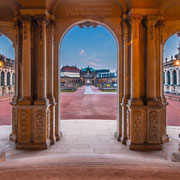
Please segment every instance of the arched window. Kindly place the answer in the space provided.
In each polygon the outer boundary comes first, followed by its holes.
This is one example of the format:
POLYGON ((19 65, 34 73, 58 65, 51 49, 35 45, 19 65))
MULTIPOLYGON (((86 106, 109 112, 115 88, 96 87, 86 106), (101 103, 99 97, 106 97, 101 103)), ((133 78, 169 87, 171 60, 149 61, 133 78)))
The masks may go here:
POLYGON ((168 70, 167 74, 168 84, 169 86, 171 82, 170 79, 170 72, 168 70))
POLYGON ((173 84, 176 85, 177 85, 177 74, 175 69, 173 72, 173 84))
POLYGON ((12 78, 12 85, 15 85, 15 73, 13 73, 12 78))
POLYGON ((2 70, 1 75, 1 86, 4 86, 4 72, 2 70))
POLYGON ((8 71, 7 76, 7 86, 10 86, 10 73, 8 71))

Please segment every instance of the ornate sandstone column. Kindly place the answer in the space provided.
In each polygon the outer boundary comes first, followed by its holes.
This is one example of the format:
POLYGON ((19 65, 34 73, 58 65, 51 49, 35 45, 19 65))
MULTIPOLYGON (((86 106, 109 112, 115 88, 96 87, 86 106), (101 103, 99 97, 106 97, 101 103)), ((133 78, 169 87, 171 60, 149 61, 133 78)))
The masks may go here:
POLYGON ((15 98, 13 100, 13 113, 16 119, 17 125, 14 125, 13 131, 10 138, 17 143, 16 148, 21 149, 45 149, 49 147, 50 143, 50 116, 49 101, 47 97, 47 91, 52 98, 52 95, 50 89, 52 85, 49 82, 49 88, 47 88, 47 65, 49 65, 49 69, 48 74, 49 76, 53 65, 51 65, 53 57, 52 53, 50 52, 53 47, 51 47, 52 43, 47 49, 46 35, 47 35, 47 23, 49 23, 49 18, 46 11, 42 10, 21 10, 22 15, 17 19, 18 25, 17 47, 18 53, 17 52, 18 60, 18 70, 16 71, 18 76, 18 86, 15 98), (49 54, 47 64, 47 50, 49 54))
POLYGON ((155 87, 156 79, 155 50, 154 31, 149 28, 151 27, 155 28, 155 24, 151 24, 147 26, 147 40, 143 38, 146 33, 146 27, 142 27, 142 15, 133 14, 130 16, 131 30, 131 96, 128 102, 127 119, 127 130, 128 140, 127 142, 129 149, 136 150, 155 150, 162 149, 161 144, 160 146, 161 140, 161 135, 160 130, 161 124, 160 119, 161 121, 161 111, 160 113, 161 106, 157 103, 147 103, 152 102, 156 99, 156 91, 155 87), (145 60, 143 58, 147 58, 145 51, 149 54, 152 53, 146 60, 147 61, 142 67, 142 65, 145 60), (145 83, 152 83, 153 88, 146 90, 150 86, 145 83), (150 70, 152 70, 152 77, 147 77, 151 75, 150 74, 150 70), (140 68, 145 68, 143 72, 140 68), (145 84, 147 88, 144 88, 145 84), (140 77, 144 76, 144 78, 140 77), (144 75, 147 74, 147 76, 144 75))

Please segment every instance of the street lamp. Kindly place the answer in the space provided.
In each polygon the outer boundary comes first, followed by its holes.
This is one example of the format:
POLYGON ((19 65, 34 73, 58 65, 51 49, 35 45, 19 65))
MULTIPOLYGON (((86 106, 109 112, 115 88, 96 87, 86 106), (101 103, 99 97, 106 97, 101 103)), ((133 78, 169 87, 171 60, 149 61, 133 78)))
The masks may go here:
POLYGON ((0 63, 0 68, 3 67, 4 64, 1 60, 0 63))
POLYGON ((175 60, 175 66, 180 66, 180 60, 175 60))

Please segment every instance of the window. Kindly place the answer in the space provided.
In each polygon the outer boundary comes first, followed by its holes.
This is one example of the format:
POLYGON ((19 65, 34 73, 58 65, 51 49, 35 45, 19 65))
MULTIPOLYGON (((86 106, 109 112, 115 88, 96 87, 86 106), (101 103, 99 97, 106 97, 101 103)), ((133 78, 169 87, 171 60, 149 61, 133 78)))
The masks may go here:
POLYGON ((173 72, 173 84, 176 85, 177 85, 177 74, 175 69, 173 72))
POLYGON ((4 86, 4 72, 2 70, 1 75, 1 86, 4 86))
POLYGON ((10 86, 10 73, 8 71, 7 76, 7 86, 10 86))
POLYGON ((168 70, 167 74, 168 84, 169 86, 171 82, 170 81, 170 72, 168 70))
POLYGON ((15 73, 13 73, 12 78, 12 85, 15 85, 15 73))

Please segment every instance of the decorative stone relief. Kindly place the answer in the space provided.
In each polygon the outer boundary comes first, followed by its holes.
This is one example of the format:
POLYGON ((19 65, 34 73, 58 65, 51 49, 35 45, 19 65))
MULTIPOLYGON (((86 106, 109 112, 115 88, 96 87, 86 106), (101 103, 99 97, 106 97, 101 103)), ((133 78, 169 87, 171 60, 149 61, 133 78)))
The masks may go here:
POLYGON ((99 25, 97 23, 90 21, 85 21, 87 22, 80 23, 78 26, 81 28, 87 27, 88 29, 91 25, 94 29, 95 28, 99 25))
POLYGON ((130 110, 128 108, 127 113, 127 138, 130 139, 130 110))
POLYGON ((48 23, 49 22, 46 16, 37 16, 35 17, 39 26, 40 40, 43 40, 44 39, 44 35, 46 27, 46 26, 48 23))
POLYGON ((51 113, 50 115, 50 109, 48 107, 47 112, 47 121, 48 125, 47 128, 48 126, 47 131, 47 139, 49 139, 50 135, 50 127, 51 129, 50 125, 50 121, 51 117, 50 118, 51 113))
POLYGON ((19 111, 18 109, 18 126, 19 128, 18 132, 19 132, 18 136, 19 142, 23 143, 25 142, 29 142, 30 140, 30 110, 26 109, 28 110, 24 109, 20 109, 19 111))
POLYGON ((132 125, 133 127, 132 132, 133 130, 132 134, 133 138, 138 141, 141 140, 142 140, 143 136, 143 118, 142 111, 136 110, 134 110, 133 113, 133 121, 130 123, 134 124, 132 125))
POLYGON ((43 141, 44 133, 45 133, 44 130, 45 114, 44 110, 36 110, 35 113, 35 141, 37 142, 41 142, 43 141))
POLYGON ((18 126, 17 121, 17 108, 16 107, 12 107, 12 126, 13 132, 16 136, 17 134, 17 124, 18 126))
POLYGON ((148 142, 151 143, 159 141, 159 127, 158 116, 158 112, 156 111, 150 111, 149 114, 148 129, 149 129, 148 134, 148 142))
POLYGON ((139 24, 140 24, 142 20, 142 16, 137 14, 138 15, 131 15, 131 18, 130 16, 129 20, 131 24, 132 34, 133 39, 137 39, 137 37, 139 30, 139 24))

